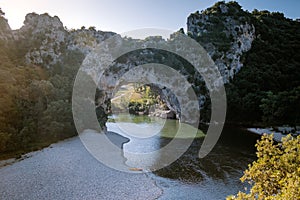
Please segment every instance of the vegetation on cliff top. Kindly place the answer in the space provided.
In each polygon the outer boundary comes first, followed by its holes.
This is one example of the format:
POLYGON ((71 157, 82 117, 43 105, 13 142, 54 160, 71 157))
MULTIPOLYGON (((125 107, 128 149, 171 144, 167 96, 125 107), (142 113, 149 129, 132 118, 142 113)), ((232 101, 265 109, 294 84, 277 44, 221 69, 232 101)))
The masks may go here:
POLYGON ((245 54, 243 60, 244 66, 231 82, 226 86, 228 101, 228 119, 237 122, 245 122, 249 123, 258 122, 264 122, 271 125, 280 124, 286 124, 295 125, 300 123, 300 53, 300 22, 285 18, 283 14, 277 12, 273 13, 266 11, 261 11, 253 10, 251 20, 254 25, 256 30, 256 38, 253 42, 251 50, 245 54))
MULTIPOLYGON (((198 26, 205 30, 203 34, 197 36, 198 33, 187 33, 205 46, 210 43, 223 51, 230 46, 232 42, 229 35, 224 33, 232 27, 227 27, 226 20, 235 20, 242 24, 246 23, 255 25, 255 38, 249 51, 243 54, 241 61, 244 64, 242 68, 226 86, 228 102, 227 122, 250 125, 256 124, 265 125, 280 125, 284 124, 295 125, 300 124, 300 29, 300 22, 287 18, 281 13, 277 12, 261 11, 255 10, 251 12, 242 10, 241 6, 236 2, 227 2, 222 1, 199 13, 198 11, 190 16, 199 19, 201 14, 203 19, 208 20, 207 24, 198 26), (227 9, 225 12, 222 8, 227 9)), ((216 54, 214 52, 213 59, 216 54)))

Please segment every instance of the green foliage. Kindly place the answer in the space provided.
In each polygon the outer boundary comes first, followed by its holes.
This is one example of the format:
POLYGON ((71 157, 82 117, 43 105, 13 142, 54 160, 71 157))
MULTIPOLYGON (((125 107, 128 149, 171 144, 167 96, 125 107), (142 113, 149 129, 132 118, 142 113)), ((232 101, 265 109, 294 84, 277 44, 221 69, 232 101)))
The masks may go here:
POLYGON ((274 144, 273 137, 272 135, 264 135, 260 141, 256 144, 257 150, 257 155, 258 159, 251 165, 249 165, 249 169, 245 171, 241 181, 243 182, 247 181, 251 185, 251 189, 245 193, 240 191, 236 196, 231 196, 226 199, 231 200, 248 200, 256 199, 261 200, 300 200, 300 158, 299 154, 300 144, 300 136, 294 138, 289 135, 282 140, 282 143, 278 144, 274 144))
POLYGON ((281 124, 291 124, 295 125, 300 123, 300 86, 290 91, 285 91, 277 93, 279 94, 274 94, 271 92, 267 92, 267 93, 266 97, 261 100, 260 108, 262 109, 263 113, 263 119, 266 123, 281 124))
POLYGON ((72 111, 69 102, 61 100, 57 100, 59 101, 54 101, 48 104, 47 109, 43 112, 40 120, 39 121, 39 125, 40 131, 39 131, 44 137, 49 138, 60 139, 72 136, 75 132, 74 125, 73 127, 72 111))
MULTIPOLYGON (((257 36, 252 45, 252 49, 243 56, 244 67, 226 87, 228 102, 228 120, 234 122, 251 123, 260 122, 281 124, 279 123, 299 124, 300 53, 300 23, 285 18, 283 14, 276 12, 260 11, 254 10, 252 14, 241 10, 240 6, 235 2, 225 3, 229 9, 227 13, 222 13, 219 6, 225 2, 221 2, 203 12, 210 16, 207 24, 201 23, 208 32, 200 36, 195 36, 190 33, 187 33, 202 43, 211 42, 222 52, 227 51, 232 43, 232 35, 228 35, 228 31, 224 23, 226 17, 231 16, 234 20, 244 23, 254 24, 257 36)), ((26 65, 24 61, 25 54, 30 50, 39 47, 45 36, 44 34, 36 34, 34 38, 26 39, 32 30, 28 30, 18 41, 0 41, 0 152, 6 152, 29 148, 32 144, 47 141, 54 141, 74 135, 75 131, 72 122, 71 103, 72 87, 75 76, 84 56, 81 52, 68 50, 63 43, 59 45, 62 54, 60 62, 50 67, 50 70, 31 65, 26 65)), ((142 58, 147 62, 154 61, 173 67, 181 72, 192 83, 197 94, 207 94, 204 83, 197 77, 200 77, 190 64, 183 59, 167 52, 150 49, 156 56, 148 55, 142 58)), ((155 103, 155 96, 147 87, 142 93, 142 99, 130 101, 133 111, 146 111, 150 105, 155 103)), ((96 102, 96 110, 100 123, 104 123, 107 118, 106 113, 109 108, 104 108, 96 102)), ((132 60, 140 58, 140 52, 131 56, 132 60)), ((200 116, 210 117, 208 109, 200 116)), ((160 37, 149 38, 149 40, 161 41, 160 37)), ((122 57, 121 63, 127 62, 126 57, 122 57)), ((0 17, 2 20, 4 14, 0 8, 0 17)), ((210 107, 207 100, 204 108, 210 107)), ((192 15, 196 17, 200 16, 199 12, 192 15)), ((87 40, 88 43, 94 40, 87 40)))
POLYGON ((136 85, 134 89, 136 94, 139 94, 137 95, 131 95, 131 97, 129 100, 128 108, 130 114, 136 114, 140 112, 144 112, 142 113, 147 114, 149 113, 150 106, 155 105, 157 102, 157 97, 158 95, 152 90, 151 90, 150 86, 142 85, 136 85))
POLYGON ((0 152, 2 152, 6 150, 9 146, 9 142, 11 138, 11 134, 3 132, 0 132, 0 152))
POLYGON ((104 127, 107 120, 108 120, 107 111, 108 110, 106 110, 101 106, 97 106, 96 109, 96 113, 99 124, 102 129, 104 127))
POLYGON ((20 148, 24 148, 29 141, 31 141, 32 135, 28 133, 27 129, 22 125, 29 124, 29 119, 23 121, 23 112, 26 108, 25 104, 21 107, 19 106, 19 102, 28 102, 30 95, 28 88, 31 82, 38 81, 45 77, 45 74, 41 68, 32 66, 31 67, 23 66, 16 66, 10 58, 11 48, 10 50, 6 45, 1 46, 0 65, 0 90, 1 94, 0 99, 0 117, 1 147, 0 152, 7 151, 11 151, 20 148))
MULTIPOLYGON (((264 125, 285 124, 295 125, 300 123, 299 116, 300 114, 298 88, 300 85, 300 41, 300 23, 284 17, 282 13, 277 12, 261 11, 255 10, 251 13, 242 10, 240 5, 236 2, 228 2, 220 1, 213 6, 200 13, 198 11, 190 16, 196 19, 200 19, 202 13, 207 19, 205 24, 201 22, 198 24, 202 30, 207 30, 200 33, 192 32, 188 34, 204 46, 209 43, 213 44, 219 52, 213 54, 213 60, 221 58, 222 54, 229 50, 232 43, 232 35, 228 35, 232 26, 246 23, 254 25, 256 38, 253 41, 251 49, 242 56, 243 67, 226 86, 228 108, 227 117, 228 122, 247 125, 252 124, 264 125), (225 13, 220 9, 223 6, 225 13), (273 96, 268 95, 271 92, 273 96)), ((237 34, 239 34, 239 28, 236 28, 237 34)))
POLYGON ((300 23, 287 19, 280 13, 271 13, 267 11, 262 11, 254 10, 251 19, 250 23, 254 24, 257 38, 253 41, 251 50, 244 54, 242 60, 244 64, 243 68, 235 76, 231 83, 227 84, 226 88, 228 100, 228 120, 235 123, 259 123, 263 122, 270 125, 277 124, 287 123, 292 125, 300 122, 299 117, 299 97, 298 93, 300 84, 300 53, 300 23))
MULTIPOLYGON (((84 57, 80 52, 67 50, 63 51, 62 61, 54 66, 49 70, 41 67, 25 64, 24 59, 25 53, 36 45, 24 39, 17 41, 2 42, 0 39, 0 90, 1 94, 0 99, 0 153, 21 152, 33 150, 41 145, 44 146, 53 142, 75 135, 76 133, 72 118, 71 105, 72 85, 78 69, 84 57)), ((42 40, 44 36, 34 40, 38 42, 42 40)))
MULTIPOLYGON (((220 1, 211 7, 202 12, 203 15, 206 15, 207 19, 206 23, 199 22, 198 24, 202 29, 206 31, 200 34, 202 35, 197 35, 191 36, 203 45, 208 43, 212 43, 220 52, 227 52, 230 48, 234 37, 230 34, 231 30, 232 23, 240 24, 244 24, 248 21, 250 21, 250 17, 249 13, 242 10, 240 5, 236 2, 232 1, 227 3, 224 1, 220 1), (223 6, 227 8, 227 12, 222 12, 220 6, 223 6), (229 18, 232 21, 228 21, 229 18)), ((199 12, 191 15, 192 17, 199 18, 200 16, 199 12)))
POLYGON ((204 11, 203 12, 203 13, 208 15, 211 14, 217 14, 219 15, 224 14, 232 16, 239 15, 241 15, 242 11, 241 9, 242 7, 235 1, 230 1, 227 3, 224 2, 226 1, 220 1, 216 3, 211 7, 209 8, 204 11), (226 5, 228 8, 228 12, 226 13, 221 13, 220 5, 226 5))

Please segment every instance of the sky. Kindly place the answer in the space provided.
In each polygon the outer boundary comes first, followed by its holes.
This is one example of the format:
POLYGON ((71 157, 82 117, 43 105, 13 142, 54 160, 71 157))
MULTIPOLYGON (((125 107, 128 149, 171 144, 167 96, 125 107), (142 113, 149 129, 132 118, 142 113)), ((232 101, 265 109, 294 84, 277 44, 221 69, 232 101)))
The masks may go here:
MULTIPOLYGON (((21 27, 27 13, 35 12, 39 14, 48 13, 52 16, 58 16, 68 29, 95 26, 97 30, 110 31, 121 33, 137 29, 146 28, 154 28, 165 29, 173 31, 177 31, 181 28, 186 28, 186 21, 190 13, 203 10, 217 2, 216 0, 125 0, 49 0, 0 0, 0 7, 4 12, 12 29, 17 29, 21 27)), ((294 19, 299 18, 300 0, 237 0, 243 9, 251 11, 255 8, 259 10, 266 10, 283 12, 286 17, 294 19)))

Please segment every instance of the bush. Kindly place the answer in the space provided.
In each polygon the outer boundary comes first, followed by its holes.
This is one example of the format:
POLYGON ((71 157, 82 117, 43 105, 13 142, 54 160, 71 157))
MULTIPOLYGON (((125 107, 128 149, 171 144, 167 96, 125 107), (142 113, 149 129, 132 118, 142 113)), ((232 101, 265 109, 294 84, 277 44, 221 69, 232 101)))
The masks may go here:
POLYGON ((7 151, 9 147, 9 143, 11 135, 12 134, 1 132, 0 133, 0 152, 2 152, 7 151))
POLYGON ((249 165, 249 169, 245 171, 241 181, 243 182, 247 181, 252 187, 249 192, 240 192, 235 196, 231 196, 226 199, 230 200, 253 199, 265 200, 295 200, 300 199, 300 158, 299 154, 300 144, 300 136, 294 138, 289 135, 282 140, 282 143, 278 144, 274 144, 273 137, 272 135, 264 135, 260 141, 256 144, 258 160, 251 165, 249 165))

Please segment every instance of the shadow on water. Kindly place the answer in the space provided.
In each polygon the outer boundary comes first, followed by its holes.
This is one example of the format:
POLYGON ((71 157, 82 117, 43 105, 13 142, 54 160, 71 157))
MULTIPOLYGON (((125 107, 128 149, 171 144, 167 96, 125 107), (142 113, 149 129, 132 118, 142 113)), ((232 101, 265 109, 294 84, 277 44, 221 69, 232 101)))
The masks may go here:
MULTIPOLYGON (((255 144, 259 137, 239 128, 229 127, 225 127, 219 140, 213 150, 203 159, 198 159, 198 153, 204 138, 194 139, 188 150, 177 160, 170 165, 154 172, 148 174, 164 191, 164 195, 159 199, 177 199, 184 198, 195 199, 223 199, 228 195, 237 193, 239 190, 243 190, 246 185, 241 183, 239 180, 247 166, 255 160, 255 144)), ((126 151, 133 152, 147 152, 154 151, 163 147, 173 139, 156 136, 144 139, 132 137, 125 135, 122 136, 129 137, 130 141, 124 145, 125 158, 126 156, 126 151)), ((147 119, 144 122, 145 117, 142 118, 137 116, 135 120, 139 123, 150 123, 149 129, 152 122, 147 119)), ((176 131, 176 126, 174 129, 174 122, 164 124, 168 126, 166 130, 171 132, 176 131)), ((140 161, 135 158, 126 158, 130 161, 129 165, 138 165, 140 161)), ((155 162, 161 162, 164 156, 159 156, 155 158, 155 162)), ((120 131, 114 130, 112 130, 120 134, 120 131)), ((185 139, 176 139, 180 141, 185 139)))
MULTIPOLYGON (((252 162, 255 158, 255 148, 254 146, 258 137, 240 129, 230 128, 226 127, 223 131, 220 139, 210 154, 202 159, 198 159, 198 152, 204 139, 195 139, 187 152, 171 165, 155 172, 156 175, 168 178, 182 181, 188 183, 192 183, 202 181, 206 179, 219 179, 225 181, 230 180, 232 177, 241 176, 243 171, 247 168, 248 164, 252 162)), ((160 141, 162 146, 169 142, 168 139, 162 138, 160 141)))
MULTIPOLYGON (((171 165, 157 171, 150 175, 164 191, 164 195, 161 196, 160 200, 179 199, 195 199, 199 200, 206 199, 224 199, 231 194, 235 194, 239 191, 243 191, 248 185, 240 182, 240 178, 247 166, 255 160, 255 148, 254 146, 258 137, 246 131, 239 129, 226 127, 223 131, 222 135, 214 149, 205 158, 201 159, 198 158, 198 151, 204 139, 195 139, 187 152, 171 165)), ((162 145, 167 141, 161 140, 162 145)))

